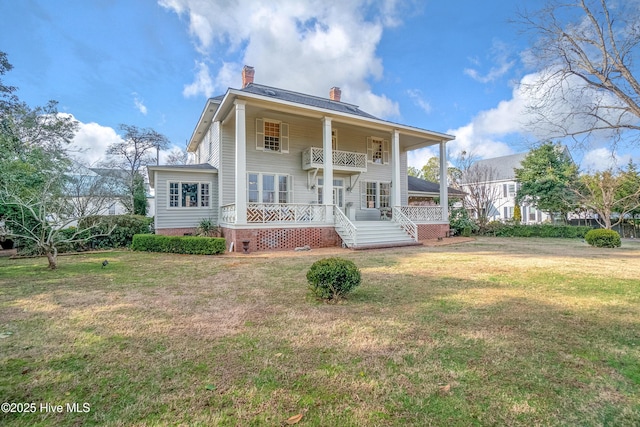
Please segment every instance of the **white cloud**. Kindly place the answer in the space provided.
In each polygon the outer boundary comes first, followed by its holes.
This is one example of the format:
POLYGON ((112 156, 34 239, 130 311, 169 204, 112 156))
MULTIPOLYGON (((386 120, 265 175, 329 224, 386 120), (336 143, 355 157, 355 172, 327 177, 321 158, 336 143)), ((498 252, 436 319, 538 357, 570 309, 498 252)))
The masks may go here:
POLYGON ((144 115, 147 115, 147 108, 144 104, 142 100, 138 97, 138 95, 135 91, 132 95, 134 96, 134 104, 139 111, 144 115))
POLYGON ((626 166, 631 159, 631 154, 618 154, 613 152, 607 148, 596 148, 598 149, 591 150, 585 153, 580 164, 581 170, 588 172, 603 171, 612 168, 626 167, 626 166))
POLYGON ((429 102, 424 99, 422 92, 418 89, 410 89, 406 91, 410 98, 412 98, 415 104, 425 112, 425 113, 430 114, 432 110, 432 107, 429 102))
POLYGON ((214 91, 214 84, 210 74, 209 68, 207 64, 203 62, 197 62, 196 66, 197 72, 193 83, 184 87, 183 92, 183 96, 188 97, 197 96, 202 94, 208 98, 212 96, 214 91))
MULTIPOLYGON (((516 62, 515 60, 511 59, 509 50, 506 44, 498 40, 494 40, 488 56, 493 65, 487 73, 483 75, 477 69, 471 68, 464 69, 464 73, 473 79, 482 83, 490 83, 502 77, 512 69, 516 62)), ((477 67, 481 67, 481 62, 477 57, 469 58, 469 60, 477 67)))
POLYGON ((78 122, 79 128, 71 144, 71 152, 85 164, 94 165, 105 159, 106 148, 113 143, 123 142, 121 138, 113 128, 100 125, 96 123, 86 123, 78 122))
POLYGON ((203 63, 199 64, 195 82, 184 89, 184 96, 211 95, 213 90, 224 91, 226 85, 240 87, 240 70, 245 63, 256 68, 255 82, 326 97, 333 86, 342 87, 343 101, 356 104, 372 114, 386 118, 399 115, 399 105, 383 95, 373 93, 368 79, 380 79, 383 75, 383 65, 376 53, 384 28, 399 24, 399 1, 376 2, 364 0, 329 3, 323 0, 313 0, 302 2, 295 0, 263 1, 247 0, 213 3, 196 0, 160 0, 158 4, 188 19, 190 32, 194 38, 197 49, 205 55, 218 57, 221 64, 217 70, 211 70, 203 63), (215 83, 211 76, 216 75, 215 83))

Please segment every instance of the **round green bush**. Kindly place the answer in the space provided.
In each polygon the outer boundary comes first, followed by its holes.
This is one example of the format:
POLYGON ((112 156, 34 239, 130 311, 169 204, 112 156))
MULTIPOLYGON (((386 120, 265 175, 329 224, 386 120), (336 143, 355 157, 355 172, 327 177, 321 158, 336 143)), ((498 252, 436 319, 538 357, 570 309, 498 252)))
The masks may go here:
POLYGON ((311 267, 307 273, 307 279, 314 294, 323 299, 336 301, 355 289, 361 283, 361 275, 359 270, 355 264, 351 261, 335 257, 333 258, 327 258, 316 261, 311 267))
POLYGON ((616 231, 607 229, 593 229, 586 233, 584 238, 591 246, 600 247, 604 247, 613 248, 621 246, 621 242, 620 235, 616 231))

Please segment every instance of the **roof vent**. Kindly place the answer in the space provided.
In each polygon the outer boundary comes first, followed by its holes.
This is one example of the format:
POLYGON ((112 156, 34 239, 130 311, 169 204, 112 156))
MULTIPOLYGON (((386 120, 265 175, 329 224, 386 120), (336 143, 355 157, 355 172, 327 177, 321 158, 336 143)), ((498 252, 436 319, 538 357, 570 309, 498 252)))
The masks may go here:
POLYGON ((268 95, 272 96, 276 96, 277 95, 275 91, 267 89, 265 89, 265 93, 268 95))

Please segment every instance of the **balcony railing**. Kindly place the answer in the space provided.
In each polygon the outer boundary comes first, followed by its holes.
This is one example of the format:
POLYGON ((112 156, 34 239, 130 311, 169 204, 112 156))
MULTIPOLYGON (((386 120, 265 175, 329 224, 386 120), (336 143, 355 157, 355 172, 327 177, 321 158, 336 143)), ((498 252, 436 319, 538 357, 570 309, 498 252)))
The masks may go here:
POLYGON ((326 208, 324 205, 306 204, 286 204, 264 203, 248 203, 247 208, 247 223, 299 223, 324 222, 326 218, 326 208))
MULTIPOLYGON (((333 168, 336 170, 358 172, 367 172, 367 157, 365 153, 350 152, 346 151, 334 150, 332 152, 333 168)), ((320 169, 324 168, 324 151, 322 148, 314 147, 310 147, 304 151, 302 157, 302 166, 304 170, 320 168, 320 169)))
POLYGON ((443 221, 443 211, 441 206, 402 206, 400 209, 403 214, 414 223, 438 223, 443 221))

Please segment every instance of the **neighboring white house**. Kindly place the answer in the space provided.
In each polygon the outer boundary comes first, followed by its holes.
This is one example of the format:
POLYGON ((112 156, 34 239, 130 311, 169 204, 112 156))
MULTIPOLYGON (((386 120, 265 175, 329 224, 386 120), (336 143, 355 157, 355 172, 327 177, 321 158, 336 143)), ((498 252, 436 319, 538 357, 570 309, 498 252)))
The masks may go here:
MULTIPOLYGON (((491 176, 492 180, 482 183, 462 184, 463 190, 471 185, 486 185, 490 186, 494 189, 487 192, 495 195, 487 216, 489 220, 495 220, 504 221, 513 219, 516 204, 515 199, 520 184, 516 180, 515 173, 515 169, 521 167, 521 163, 528 153, 520 153, 511 155, 481 160, 478 161, 473 165, 481 170, 488 171, 487 174, 491 176)), ((521 210, 521 223, 528 224, 535 224, 550 221, 549 215, 525 203, 520 206, 521 210)))
POLYGON ((228 89, 225 95, 208 99, 187 147, 192 163, 184 166, 148 166, 150 184, 155 190, 156 233, 178 235, 192 233, 202 219, 211 219, 220 225, 229 246, 239 250, 245 240, 252 251, 293 248, 301 246, 320 247, 340 245, 355 247, 414 243, 419 239, 446 235, 448 230, 447 187, 441 184, 439 191, 442 206, 408 206, 407 151, 437 145, 440 151, 441 169, 446 173, 446 144, 453 136, 381 120, 340 99, 340 89, 331 88, 329 99, 253 83, 254 68, 244 66, 241 89, 228 89))

